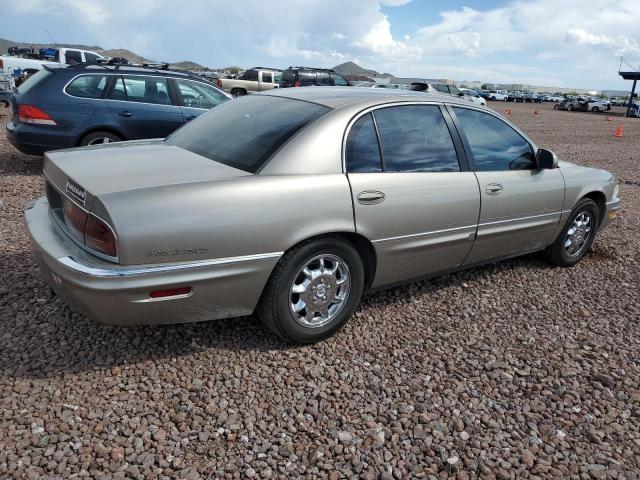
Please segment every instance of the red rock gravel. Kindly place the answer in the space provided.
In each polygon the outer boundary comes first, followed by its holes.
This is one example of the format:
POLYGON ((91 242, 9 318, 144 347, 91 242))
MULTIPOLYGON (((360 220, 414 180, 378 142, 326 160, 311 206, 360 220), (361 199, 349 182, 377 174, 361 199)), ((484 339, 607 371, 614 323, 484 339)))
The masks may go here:
POLYGON ((253 318, 164 327, 117 328, 100 325, 77 314, 50 296, 40 276, 22 221, 25 202, 42 195, 41 159, 19 154, 0 136, 0 478, 398 478, 517 478, 636 479, 640 477, 640 167, 640 120, 622 119, 606 123, 601 115, 552 111, 550 105, 511 105, 513 119, 539 143, 556 151, 564 159, 610 169, 619 176, 624 207, 618 220, 596 240, 592 251, 576 268, 552 268, 533 255, 369 296, 341 334, 318 345, 295 349, 281 344, 253 318), (622 139, 611 137, 617 123, 625 126, 622 139))

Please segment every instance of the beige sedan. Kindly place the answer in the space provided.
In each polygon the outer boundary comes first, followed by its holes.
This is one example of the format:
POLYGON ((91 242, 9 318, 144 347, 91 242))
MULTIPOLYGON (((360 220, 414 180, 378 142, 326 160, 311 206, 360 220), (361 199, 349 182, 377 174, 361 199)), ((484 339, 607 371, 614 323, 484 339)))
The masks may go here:
POLYGON ((572 266, 586 254, 598 232, 615 217, 620 205, 615 177, 608 172, 558 161, 553 153, 539 147, 520 130, 493 111, 450 96, 379 89, 312 87, 260 93, 222 104, 164 139, 129 142, 46 153, 44 168, 46 194, 26 210, 26 221, 41 259, 43 274, 57 293, 75 307, 106 323, 121 325, 188 322, 246 315, 256 311, 271 329, 289 342, 308 343, 324 339, 341 328, 357 308, 362 292, 542 250, 555 265, 572 266))

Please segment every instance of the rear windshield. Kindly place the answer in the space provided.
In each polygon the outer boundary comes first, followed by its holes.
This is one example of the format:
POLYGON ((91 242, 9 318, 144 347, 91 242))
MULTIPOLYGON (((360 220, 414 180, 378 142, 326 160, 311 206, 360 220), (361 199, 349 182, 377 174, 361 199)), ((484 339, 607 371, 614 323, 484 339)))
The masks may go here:
POLYGON ((291 99, 259 95, 251 95, 223 103, 175 132, 165 140, 168 144, 177 146, 210 159, 247 172, 255 173, 262 167, 275 151, 298 131, 330 110, 324 106, 291 99))
POLYGON ((54 74, 52 72, 46 69, 43 69, 32 75, 23 83, 17 88, 18 94, 24 94, 54 74))

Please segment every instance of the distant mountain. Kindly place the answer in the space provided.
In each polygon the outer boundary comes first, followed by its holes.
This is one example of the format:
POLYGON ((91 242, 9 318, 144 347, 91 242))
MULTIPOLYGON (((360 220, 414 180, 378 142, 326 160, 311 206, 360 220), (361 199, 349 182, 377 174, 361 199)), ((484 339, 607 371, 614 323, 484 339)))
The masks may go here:
POLYGON ((202 70, 207 68, 195 62, 189 61, 181 61, 183 62, 179 62, 170 64, 170 66, 175 68, 187 70, 202 70))
MULTIPOLYGON (((11 40, 0 38, 0 53, 5 54, 7 53, 8 48, 15 46, 28 47, 32 47, 36 49, 46 47, 50 47, 52 44, 43 44, 23 42, 16 42, 11 40)), ((56 44, 57 47, 68 48, 75 48, 85 50, 99 51, 103 48, 94 44, 93 46, 78 44, 56 44)))
POLYGON ((96 52, 104 56, 113 58, 118 57, 127 59, 131 63, 135 63, 139 64, 144 63, 151 63, 151 61, 130 51, 126 49, 115 49, 103 50, 101 49, 96 52))
POLYGON ((372 77, 389 76, 393 76, 389 74, 381 74, 377 71, 363 68, 351 61, 349 61, 336 66, 332 69, 337 73, 344 76, 354 76, 352 77, 361 76, 372 77))

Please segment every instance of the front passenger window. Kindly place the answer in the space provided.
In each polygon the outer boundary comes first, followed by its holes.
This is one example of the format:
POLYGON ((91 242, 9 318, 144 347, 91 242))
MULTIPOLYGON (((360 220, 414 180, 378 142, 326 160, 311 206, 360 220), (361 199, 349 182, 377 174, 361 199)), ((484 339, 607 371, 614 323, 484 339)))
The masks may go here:
POLYGON ((477 171, 485 171, 531 170, 536 168, 536 162, 531 145, 508 124, 494 116, 480 111, 457 107, 453 107, 459 123, 469 144, 475 165, 477 171))

